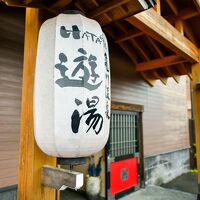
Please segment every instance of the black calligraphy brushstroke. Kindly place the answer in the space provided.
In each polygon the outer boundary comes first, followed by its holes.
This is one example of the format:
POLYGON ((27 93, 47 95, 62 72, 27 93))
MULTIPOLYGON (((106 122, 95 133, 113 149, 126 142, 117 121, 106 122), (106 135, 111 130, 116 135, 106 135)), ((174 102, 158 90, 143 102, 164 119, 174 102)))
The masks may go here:
POLYGON ((55 65, 55 69, 56 68, 59 70, 62 77, 66 77, 65 72, 69 69, 64 65, 61 63, 66 62, 67 62, 67 57, 64 55, 66 54, 60 53, 59 56, 60 63, 55 65))
POLYGON ((97 78, 99 78, 99 76, 95 71, 95 70, 97 66, 96 62, 94 62, 98 59, 94 56, 92 55, 91 54, 88 60, 90 62, 88 62, 91 67, 91 73, 92 71, 91 77, 95 78, 91 81, 94 83, 95 83, 97 78))
POLYGON ((71 34, 73 38, 77 40, 77 39, 86 38, 88 42, 89 41, 94 42, 94 43, 99 44, 101 45, 103 41, 105 47, 105 43, 104 39, 103 34, 98 37, 98 36, 93 33, 92 33, 88 31, 86 31, 81 34, 81 31, 77 25, 72 25, 72 29, 70 30, 66 29, 65 26, 61 26, 60 29, 60 33, 61 37, 66 38, 70 38, 71 34))
POLYGON ((84 74, 83 75, 78 77, 80 79, 72 79, 67 76, 66 77, 66 72, 68 69, 64 64, 63 66, 63 62, 67 62, 67 57, 64 53, 60 53, 59 56, 60 63, 56 64, 55 67, 55 68, 59 70, 62 77, 63 78, 58 79, 55 81, 61 88, 66 87, 84 87, 90 91, 95 90, 101 85, 102 81, 97 84, 89 84, 90 77, 95 78, 91 80, 93 81, 91 82, 95 83, 97 79, 99 76, 95 71, 95 69, 97 66, 96 62, 97 58, 91 54, 88 59, 85 55, 88 53, 82 48, 77 49, 79 50, 77 51, 84 55, 82 55, 78 57, 73 60, 75 62, 79 62, 75 69, 74 70, 71 75, 73 77, 75 77, 77 73, 81 70, 83 70, 84 74), (85 66, 84 61, 85 61, 88 60, 88 62, 91 67, 91 74, 87 67, 85 66))
POLYGON ((101 44, 102 43, 102 39, 101 36, 99 37, 96 35, 90 32, 87 31, 83 33, 82 38, 85 38, 86 36, 88 42, 91 37, 92 42, 98 43, 101 44))
POLYGON ((98 110, 95 108, 90 110, 89 110, 85 113, 83 114, 86 115, 90 114, 86 121, 86 124, 90 127, 87 129, 87 133, 91 128, 91 126, 97 135, 98 135, 102 128, 103 122, 103 118, 100 114, 96 113, 98 114, 93 114, 98 110), (98 126, 98 124, 100 120, 100 124, 98 129, 96 131, 97 124, 98 126))
POLYGON ((89 91, 95 90, 101 85, 102 81, 99 83, 95 85, 93 85, 89 83, 88 83, 84 80, 72 80, 67 77, 63 77, 65 78, 58 79, 55 81, 61 88, 66 87, 84 87, 89 90, 91 90, 89 91))
POLYGON ((75 40, 76 39, 80 39, 80 32, 81 32, 78 27, 77 25, 73 25, 72 28, 72 30, 65 30, 67 29, 63 26, 60 27, 60 35, 64 38, 69 38, 72 32, 72 35, 75 40))
POLYGON ((99 102, 99 98, 97 96, 93 96, 91 101, 90 99, 89 101, 89 97, 88 99, 87 97, 86 104, 88 108, 95 107, 99 102))
MULTIPOLYGON (((72 114, 71 119, 71 126, 73 133, 78 133, 79 129, 80 123, 81 120, 84 115, 89 115, 86 120, 85 122, 89 127, 86 132, 87 133, 92 127, 93 129, 97 135, 99 134, 102 128, 103 124, 103 117, 98 113, 96 113, 97 109, 97 108, 94 107, 99 103, 99 97, 95 96, 93 96, 91 100, 88 97, 86 101, 87 108, 93 108, 89 110, 81 115, 80 114, 78 110, 76 108, 72 114)), ((75 101, 76 105, 78 106, 82 104, 82 103, 83 102, 76 98, 75 101)))
POLYGON ((104 53, 104 57, 105 61, 106 71, 109 72, 108 59, 107 53, 104 53))
POLYGON ((71 117, 71 126, 72 130, 74 133, 78 133, 79 129, 80 123, 82 116, 80 116, 80 114, 78 110, 74 110, 74 111, 71 117))
POLYGON ((78 106, 82 104, 82 101, 76 98, 75 101, 76 105, 78 106))

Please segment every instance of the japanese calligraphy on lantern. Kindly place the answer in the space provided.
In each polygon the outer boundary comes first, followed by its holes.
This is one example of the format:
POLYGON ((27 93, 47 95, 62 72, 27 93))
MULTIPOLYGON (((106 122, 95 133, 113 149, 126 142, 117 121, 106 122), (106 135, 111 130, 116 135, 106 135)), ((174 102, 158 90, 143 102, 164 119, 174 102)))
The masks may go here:
POLYGON ((109 133, 110 105, 110 67, 107 40, 98 23, 79 14, 61 14, 55 18, 46 21, 42 26, 39 37, 37 60, 36 66, 35 89, 35 107, 34 111, 35 125, 35 134, 36 140, 40 148, 45 152, 51 155, 59 157, 76 157, 87 156, 97 152, 103 148, 107 141, 109 133))

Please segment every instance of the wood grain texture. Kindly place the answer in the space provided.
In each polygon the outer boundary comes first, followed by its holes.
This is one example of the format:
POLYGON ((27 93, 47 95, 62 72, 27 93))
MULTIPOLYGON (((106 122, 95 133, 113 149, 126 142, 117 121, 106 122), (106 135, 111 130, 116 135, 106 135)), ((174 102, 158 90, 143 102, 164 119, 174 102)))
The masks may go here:
POLYGON ((160 42, 167 47, 172 50, 179 55, 183 56, 186 59, 194 63, 199 61, 199 56, 197 47, 186 38, 180 34, 177 30, 158 14, 157 14, 155 10, 151 9, 148 10, 131 17, 127 18, 127 21, 134 25, 139 29, 156 40, 160 42), (154 26, 151 25, 154 24, 154 26))
POLYGON ((35 66, 37 47, 38 31, 41 24, 40 14, 38 9, 26 8, 26 15, 25 42, 24 55, 23 78, 22 101, 21 121, 20 144, 20 155, 19 170, 18 193, 18 200, 55 200, 55 190, 44 187, 41 186, 41 170, 42 166, 46 164, 56 166, 56 158, 50 157, 43 153, 36 144, 34 137, 33 130, 33 94, 34 78, 35 66))
POLYGON ((169 56, 152 60, 142 63, 137 64, 136 69, 138 71, 143 71, 155 69, 165 67, 163 66, 173 65, 177 65, 175 64, 186 62, 184 59, 179 56, 175 55, 170 55, 172 56, 169 56))
POLYGON ((197 82, 199 82, 200 80, 200 63, 199 63, 192 66, 192 75, 193 79, 192 83, 193 87, 193 95, 194 111, 195 127, 196 145, 197 162, 198 176, 198 184, 200 184, 200 88, 197 87, 197 82))
POLYGON ((187 116, 186 87, 185 77, 181 77, 179 85, 172 78, 168 79, 168 82, 166 86, 162 85, 158 80, 153 87, 148 86, 141 78, 135 69, 131 61, 118 47, 110 42, 111 75, 112 85, 111 83, 112 101, 116 102, 141 105, 144 105, 143 120, 144 154, 146 156, 158 154, 183 148, 189 147, 188 119, 187 116))
POLYGON ((83 185, 83 174, 70 170, 63 169, 46 165, 42 167, 42 185, 53 188, 55 188, 58 190, 59 190, 64 186, 75 189, 79 189, 80 188, 76 188, 81 186, 81 182, 83 185), (80 184, 79 182, 80 180, 80 184))
POLYGON ((19 151, 19 136, 21 101, 22 68, 23 62, 23 46, 24 24, 24 9, 14 9, 2 6, 0 8, 0 72, 0 188, 18 184, 17 183, 17 174, 19 151))
POLYGON ((144 106, 132 104, 122 103, 112 101, 111 109, 118 110, 122 110, 136 112, 143 112, 144 110, 144 106))

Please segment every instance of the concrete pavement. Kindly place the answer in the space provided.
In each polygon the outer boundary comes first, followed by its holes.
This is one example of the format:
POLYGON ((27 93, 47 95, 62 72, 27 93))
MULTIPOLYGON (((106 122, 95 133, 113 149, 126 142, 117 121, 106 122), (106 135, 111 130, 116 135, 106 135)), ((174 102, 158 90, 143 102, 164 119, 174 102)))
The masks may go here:
POLYGON ((196 194, 198 193, 198 188, 197 173, 187 173, 185 174, 184 174, 176 178, 168 183, 162 185, 162 187, 172 189, 181 191, 189 193, 196 194))
POLYGON ((142 189, 125 197, 124 197, 120 200, 195 200, 197 199, 197 195, 183 192, 169 189, 161 188, 163 187, 153 186, 148 186, 144 189, 142 189))
MULTIPOLYGON (((197 198, 197 174, 195 173, 186 173, 166 184, 163 184, 162 187, 156 186, 146 186, 146 188, 138 191, 122 198, 119 200, 196 200, 197 198)), ((86 195, 78 193, 73 190, 68 189, 62 192, 61 193, 61 200, 87 200, 86 195)))

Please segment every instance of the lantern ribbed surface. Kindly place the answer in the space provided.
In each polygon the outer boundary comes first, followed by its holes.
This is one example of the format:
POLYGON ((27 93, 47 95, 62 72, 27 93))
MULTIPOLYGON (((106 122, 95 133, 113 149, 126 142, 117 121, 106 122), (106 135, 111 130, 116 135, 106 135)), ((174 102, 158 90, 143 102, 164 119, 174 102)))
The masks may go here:
POLYGON ((59 157, 82 157, 91 155, 101 150, 105 145, 107 141, 109 133, 110 105, 110 69, 108 47, 106 38, 100 26, 97 22, 79 14, 61 14, 56 17, 48 20, 42 24, 39 35, 35 74, 34 103, 34 132, 37 144, 43 152, 49 155, 59 157))

